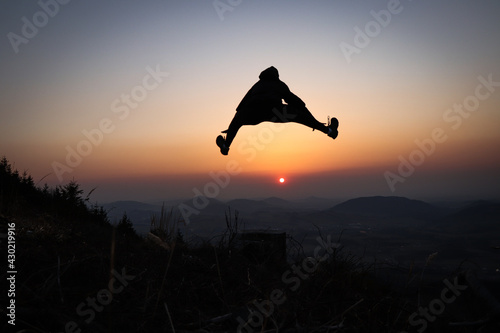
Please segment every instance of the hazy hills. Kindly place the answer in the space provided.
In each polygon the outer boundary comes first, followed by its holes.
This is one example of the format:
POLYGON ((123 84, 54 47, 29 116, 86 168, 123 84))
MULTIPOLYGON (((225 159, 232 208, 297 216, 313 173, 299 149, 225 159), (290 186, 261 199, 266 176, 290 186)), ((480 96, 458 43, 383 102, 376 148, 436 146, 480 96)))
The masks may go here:
MULTIPOLYGON (((482 272, 487 278, 500 282, 498 258, 500 245, 500 203, 491 201, 432 203, 400 197, 387 197, 375 196, 356 198, 340 202, 327 199, 312 197, 298 201, 289 201, 278 198, 254 199, 236 199, 225 202, 215 199, 208 199, 208 205, 194 214, 189 215, 189 225, 179 224, 182 233, 190 240, 207 239, 221 234, 226 228, 226 215, 233 217, 237 210, 240 230, 267 229, 283 231, 300 242, 306 251, 315 247, 317 234, 329 235, 334 239, 339 239, 345 249, 368 260, 409 267, 413 265, 425 265, 429 254, 438 253, 433 266, 426 269, 427 274, 439 274, 456 268, 466 262, 482 268, 482 272)), ((148 204, 137 202, 121 201, 103 205, 108 211, 112 222, 118 220, 125 211, 139 233, 145 234, 149 231, 151 215, 160 213, 162 204, 148 204)), ((193 199, 164 202, 166 209, 173 212, 180 221, 182 216, 178 208, 180 203, 193 208, 193 199)), ((203 201, 199 198, 198 204, 203 201)))
POLYGON ((500 227, 500 203, 488 201, 468 202, 456 203, 452 205, 438 205, 408 198, 392 196, 387 197, 379 196, 356 198, 340 202, 330 199, 311 197, 297 201, 290 201, 274 197, 262 199, 235 199, 225 202, 215 199, 205 199, 209 202, 202 207, 194 205, 194 199, 169 201, 162 203, 145 203, 134 201, 118 201, 103 205, 107 212, 112 222, 119 220, 125 214, 131 219, 139 233, 147 232, 152 215, 160 213, 163 204, 167 211, 171 210, 180 220, 183 216, 179 210, 179 204, 192 208, 197 212, 189 216, 189 223, 192 229, 204 229, 208 224, 224 227, 225 215, 231 211, 232 216, 236 210, 240 218, 248 228, 302 228, 312 224, 326 227, 336 223, 345 226, 355 223, 372 223, 374 227, 382 225, 386 227, 399 227, 403 224, 414 223, 424 224, 434 231, 442 230, 455 229, 455 233, 460 233, 460 229, 466 229, 473 225, 492 229, 495 220, 500 227))
POLYGON ((365 197, 349 200, 341 203, 330 209, 333 211, 348 214, 358 214, 367 216, 388 217, 394 218, 403 217, 413 217, 423 219, 435 218, 445 213, 445 210, 420 200, 414 200, 402 197, 391 196, 391 197, 376 196, 374 197, 365 197))

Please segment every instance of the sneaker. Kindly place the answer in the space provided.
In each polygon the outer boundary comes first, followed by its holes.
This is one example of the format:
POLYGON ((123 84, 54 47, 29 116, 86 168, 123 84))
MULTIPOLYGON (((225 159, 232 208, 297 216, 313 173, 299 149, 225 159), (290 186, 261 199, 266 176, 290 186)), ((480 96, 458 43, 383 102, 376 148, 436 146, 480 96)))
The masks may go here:
POLYGON ((216 139, 216 143, 217 145, 220 149, 221 154, 226 155, 228 155, 229 147, 226 146, 226 142, 223 136, 221 135, 219 135, 216 139))
POLYGON ((333 118, 329 119, 327 129, 328 127, 328 136, 334 139, 338 136, 338 129, 339 123, 336 117, 333 118))

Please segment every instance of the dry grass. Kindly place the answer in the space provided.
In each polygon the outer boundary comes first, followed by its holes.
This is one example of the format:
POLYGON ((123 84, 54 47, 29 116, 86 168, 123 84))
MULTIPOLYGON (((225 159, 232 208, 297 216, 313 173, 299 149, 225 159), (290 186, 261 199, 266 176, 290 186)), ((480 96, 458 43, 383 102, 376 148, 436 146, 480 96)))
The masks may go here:
MULTIPOLYGON (((54 198, 41 196, 33 206, 23 197, 21 192, 16 192, 19 209, 0 212, 0 226, 3 233, 8 223, 16 223, 16 262, 18 273, 16 281, 16 330, 26 332, 63 332, 68 325, 74 325, 84 332, 234 332, 242 322, 250 318, 262 318, 258 323, 243 330, 249 332, 395 332, 412 329, 407 319, 416 309, 416 298, 379 281, 373 275, 377 268, 350 254, 340 247, 331 252, 329 257, 308 271, 297 271, 307 260, 300 243, 288 238, 289 251, 293 251, 293 262, 277 261, 270 253, 262 252, 257 259, 248 257, 248 251, 238 246, 236 241, 240 224, 237 213, 233 216, 230 211, 226 216, 227 231, 217 241, 194 245, 180 241, 177 231, 178 218, 164 208, 158 217, 152 217, 151 225, 153 233, 168 247, 161 247, 151 241, 126 233, 117 233, 98 210, 78 215, 67 205, 60 211, 54 198), (116 278, 117 272, 129 278, 124 282, 116 278), (282 302, 275 302, 277 294, 282 296, 282 302)), ((466 327, 447 327, 446 323, 460 316, 461 312, 453 312, 430 324, 427 332, 476 332, 466 327)), ((0 208, 13 199, 0 195, 0 208)), ((418 279, 418 272, 409 272, 409 281, 418 279)), ((2 331, 11 330, 4 321, 2 331)))

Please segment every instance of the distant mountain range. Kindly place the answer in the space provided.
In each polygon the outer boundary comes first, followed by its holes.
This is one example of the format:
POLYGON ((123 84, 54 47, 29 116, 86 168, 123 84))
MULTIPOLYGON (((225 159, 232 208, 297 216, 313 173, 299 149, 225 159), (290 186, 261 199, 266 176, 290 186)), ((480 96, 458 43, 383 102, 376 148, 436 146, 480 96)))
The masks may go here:
POLYGON ((486 201, 474 201, 476 202, 469 203, 464 207, 458 211, 445 216, 434 224, 430 229, 438 230, 444 233, 452 234, 469 233, 483 233, 491 235, 498 235, 499 247, 500 245, 500 217, 500 202, 486 201))
POLYGON ((441 280, 455 270, 470 267, 480 271, 479 277, 494 286, 500 285, 498 258, 500 254, 500 202, 489 201, 432 203, 395 196, 372 196, 339 201, 313 197, 298 201, 289 201, 278 198, 254 199, 236 199, 225 202, 215 199, 197 198, 159 203, 144 203, 132 201, 120 201, 104 205, 112 222, 118 222, 125 212, 132 221, 138 234, 145 234, 150 230, 151 216, 159 214, 163 205, 168 212, 173 211, 176 221, 183 220, 179 210, 180 204, 190 207, 193 213, 189 217, 189 224, 179 223, 179 228, 185 239, 193 243, 211 241, 216 242, 226 229, 226 215, 235 221, 237 211, 238 231, 265 230, 284 232, 294 241, 286 242, 292 249, 297 247, 309 254, 318 246, 317 236, 329 237, 335 242, 341 244, 343 253, 361 257, 364 261, 379 265, 388 265, 387 275, 394 282, 399 281, 403 286, 407 281, 409 272, 417 267, 425 267, 425 278, 432 280, 441 280), (432 254, 432 263, 427 262, 432 254))
POLYGON ((446 210, 435 206, 420 200, 414 200, 402 197, 390 196, 391 197, 376 196, 372 197, 363 197, 349 200, 339 204, 332 208, 331 209, 332 211, 347 214, 357 214, 366 216, 387 217, 395 218, 402 217, 413 217, 421 219, 435 218, 445 214, 446 210))
POLYGON ((329 199, 312 197, 296 201, 290 201, 274 197, 262 199, 235 199, 225 202, 215 199, 198 198, 198 205, 206 199, 209 203, 201 209, 196 209, 195 199, 168 201, 156 204, 133 201, 118 201, 103 205, 108 212, 111 222, 118 222, 125 212, 128 217, 134 224, 140 233, 147 232, 152 216, 160 213, 162 206, 181 217, 178 207, 181 203, 199 212, 190 216, 190 222, 200 228, 205 228, 210 224, 224 226, 225 216, 231 211, 232 216, 237 210, 241 219, 250 227, 286 228, 295 224, 314 223, 318 225, 327 225, 331 223, 349 223, 355 221, 364 221, 368 219, 389 223, 400 220, 429 222, 436 228, 448 228, 451 223, 457 228, 458 223, 464 227, 471 223, 490 224, 496 221, 500 226, 500 202, 483 201, 455 204, 453 208, 431 204, 423 201, 394 196, 373 196, 352 199, 341 202, 329 199))
POLYGON ((274 197, 263 199, 236 199, 225 202, 216 199, 196 198, 188 200, 169 201, 155 204, 130 201, 121 201, 104 205, 112 222, 118 222, 125 212, 132 222, 138 233, 145 234, 150 230, 151 216, 160 213, 163 204, 166 210, 173 213, 177 222, 182 220, 179 204, 192 208, 194 213, 189 215, 189 224, 179 223, 180 231, 190 239, 210 239, 222 234, 226 229, 226 216, 230 216, 234 220, 237 211, 239 230, 282 230, 295 239, 300 241, 304 248, 314 248, 318 232, 337 238, 341 236, 343 244, 352 251, 368 256, 393 262, 406 262, 419 258, 423 261, 432 252, 439 252, 444 265, 454 265, 457 258, 474 258, 488 266, 500 253, 500 220, 500 202, 489 201, 459 202, 436 204, 394 196, 374 196, 351 199, 340 202, 327 199, 313 197, 298 201, 289 201, 274 197))

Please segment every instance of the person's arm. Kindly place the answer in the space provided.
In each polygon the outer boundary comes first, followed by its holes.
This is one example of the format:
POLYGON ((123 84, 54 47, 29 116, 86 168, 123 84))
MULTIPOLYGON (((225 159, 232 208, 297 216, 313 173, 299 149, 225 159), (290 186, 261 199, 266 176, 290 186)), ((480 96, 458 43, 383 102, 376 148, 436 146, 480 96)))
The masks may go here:
POLYGON ((286 84, 282 82, 282 90, 283 98, 288 105, 300 107, 305 107, 305 104, 299 97, 292 93, 286 84))

